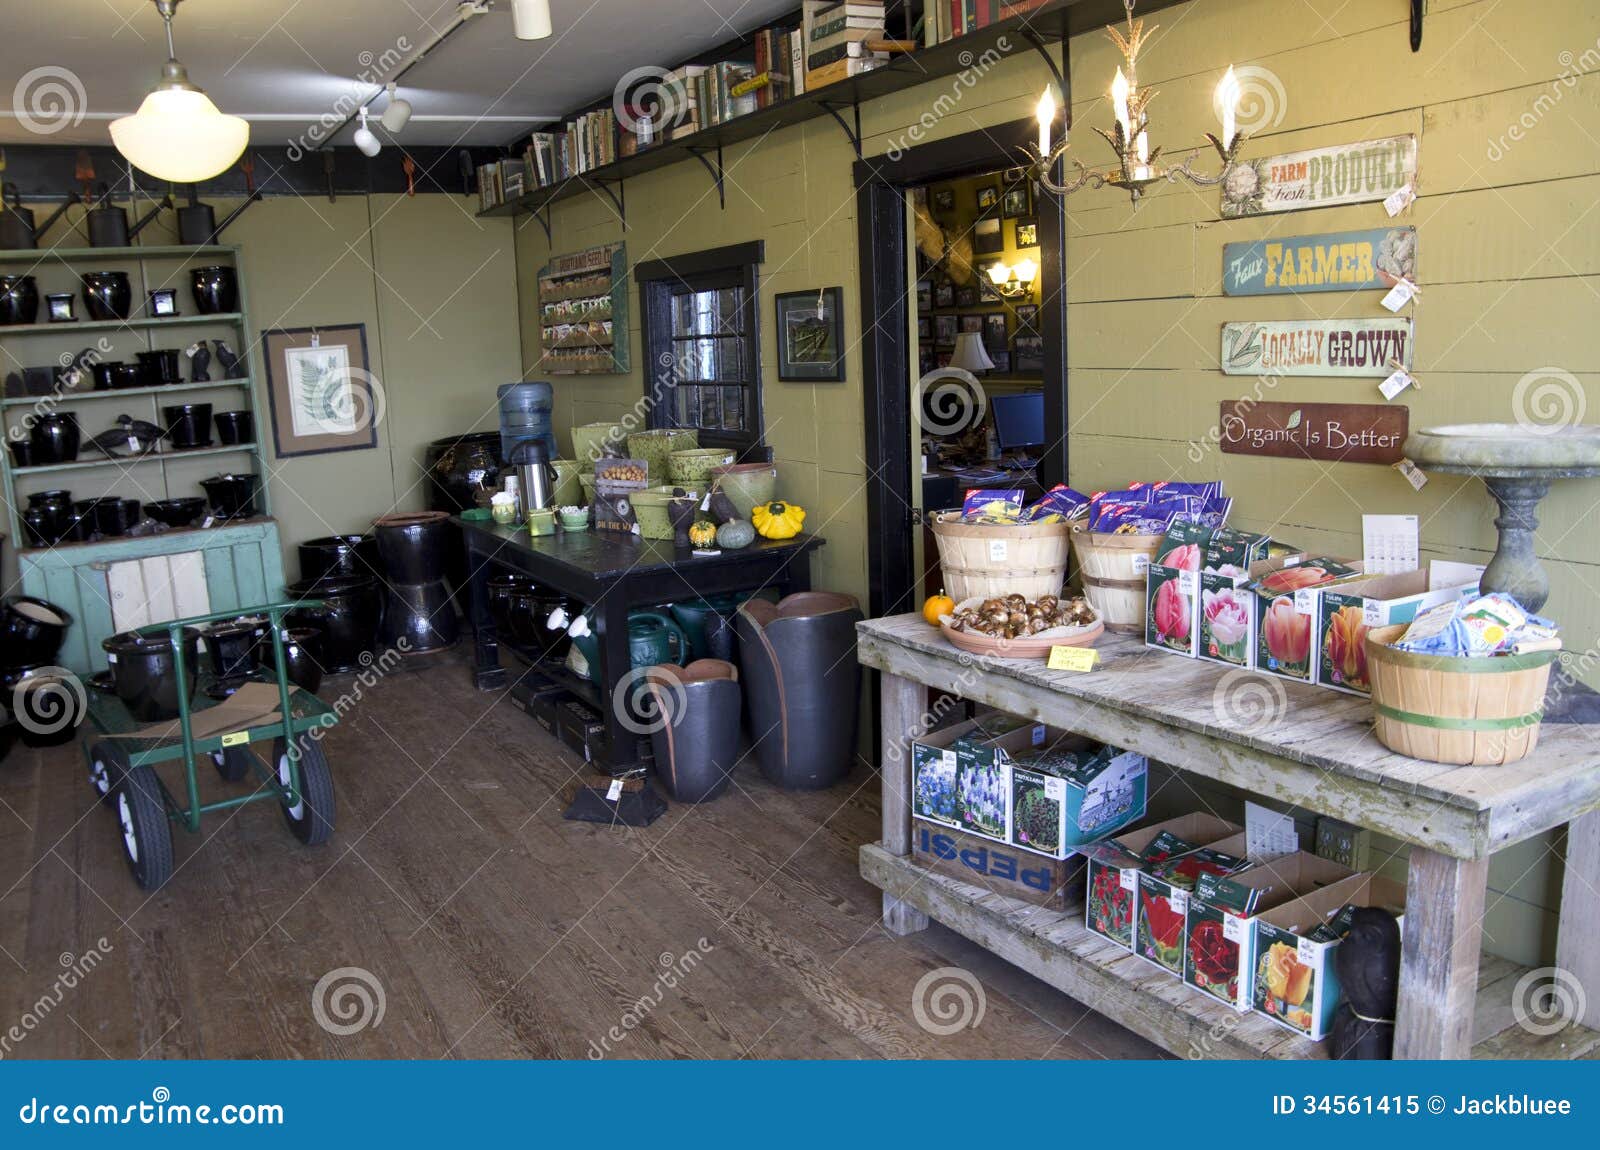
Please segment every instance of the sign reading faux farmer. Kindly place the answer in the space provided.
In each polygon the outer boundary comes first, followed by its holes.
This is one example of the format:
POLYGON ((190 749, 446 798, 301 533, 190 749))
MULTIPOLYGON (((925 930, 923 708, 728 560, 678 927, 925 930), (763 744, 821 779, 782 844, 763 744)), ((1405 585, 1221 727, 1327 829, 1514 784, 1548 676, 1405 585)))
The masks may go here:
POLYGON ((1328 233, 1225 244, 1223 252, 1223 293, 1236 296, 1360 290, 1392 287, 1401 279, 1416 281, 1417 229, 1409 226, 1328 233))
POLYGON ((1398 366, 1411 369, 1413 348, 1412 319, 1395 317, 1366 319, 1326 319, 1299 321, 1226 323, 1222 329, 1221 361, 1223 373, 1231 375, 1387 377, 1398 366))
POLYGON ((1382 200, 1416 180, 1417 148, 1415 136, 1407 135, 1371 141, 1364 141, 1237 161, 1228 170, 1222 185, 1221 216, 1231 218, 1336 205, 1382 200))

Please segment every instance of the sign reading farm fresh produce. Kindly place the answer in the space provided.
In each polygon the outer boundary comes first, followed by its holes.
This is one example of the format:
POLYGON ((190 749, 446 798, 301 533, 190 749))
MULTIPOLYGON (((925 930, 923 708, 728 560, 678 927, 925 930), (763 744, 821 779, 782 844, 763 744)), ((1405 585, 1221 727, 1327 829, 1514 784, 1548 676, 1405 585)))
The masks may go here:
POLYGON ((1222 185, 1221 216, 1231 218, 1344 204, 1382 200, 1415 180, 1417 161, 1416 138, 1410 135, 1307 150, 1236 162, 1228 171, 1222 185))
POLYGON ((1223 373, 1233 375, 1387 377, 1396 363, 1409 370, 1412 364, 1413 326, 1410 318, 1388 318, 1226 323, 1222 329, 1221 361, 1223 373))
POLYGON ((1416 281, 1417 231, 1412 226, 1311 235, 1226 244, 1223 253, 1223 291, 1228 295, 1291 294, 1305 292, 1344 291, 1392 287, 1400 278, 1416 281))
POLYGON ((1409 409, 1402 405, 1385 405, 1261 402, 1248 399, 1222 402, 1219 426, 1221 448, 1224 453, 1391 465, 1401 459, 1409 422, 1409 409))

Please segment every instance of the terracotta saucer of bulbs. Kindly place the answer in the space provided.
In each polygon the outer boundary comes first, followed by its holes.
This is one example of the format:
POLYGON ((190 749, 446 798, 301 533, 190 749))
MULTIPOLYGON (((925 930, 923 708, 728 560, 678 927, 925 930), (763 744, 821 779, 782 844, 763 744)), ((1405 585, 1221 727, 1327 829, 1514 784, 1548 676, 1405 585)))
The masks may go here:
POLYGON ((951 613, 940 617, 941 632, 955 647, 968 652, 995 658, 1046 659, 1054 646, 1090 646, 1104 634, 1104 624, 1095 610, 1083 597, 1043 596, 1031 601, 1018 593, 1006 596, 969 598, 957 603, 951 613))

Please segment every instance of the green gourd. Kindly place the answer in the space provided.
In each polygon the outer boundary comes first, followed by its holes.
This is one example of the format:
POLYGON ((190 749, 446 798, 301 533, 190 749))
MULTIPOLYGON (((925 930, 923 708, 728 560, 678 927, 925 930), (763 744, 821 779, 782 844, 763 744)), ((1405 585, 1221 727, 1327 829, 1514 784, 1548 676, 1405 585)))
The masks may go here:
POLYGON ((718 546, 724 549, 740 549, 753 543, 756 537, 755 529, 748 521, 734 518, 717 529, 716 540, 718 546))

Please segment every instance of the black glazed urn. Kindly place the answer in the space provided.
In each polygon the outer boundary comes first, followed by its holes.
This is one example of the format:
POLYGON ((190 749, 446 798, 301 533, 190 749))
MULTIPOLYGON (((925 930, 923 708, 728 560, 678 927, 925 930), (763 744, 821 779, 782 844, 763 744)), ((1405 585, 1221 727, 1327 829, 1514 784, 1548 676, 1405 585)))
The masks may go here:
POLYGON ((393 584, 414 585, 440 581, 446 576, 449 557, 458 549, 454 546, 457 536, 447 515, 442 510, 416 513, 398 513, 381 517, 374 524, 374 532, 385 576, 393 584))
POLYGON ((197 311, 201 314, 226 314, 238 312, 239 300, 236 272, 232 266, 214 265, 192 269, 191 275, 191 289, 197 311))
POLYGON ((0 326, 30 325, 36 322, 39 305, 39 296, 36 279, 31 275, 2 275, 0 279, 0 326))
MULTIPOLYGON (((169 637, 166 633, 143 635, 133 632, 122 632, 103 639, 102 646, 107 653, 115 691, 134 719, 144 723, 175 719, 180 712, 176 655, 169 637)), ((197 683, 197 655, 200 632, 194 627, 184 627, 181 640, 188 696, 192 699, 197 683)))
POLYGON ((428 484, 430 509, 455 513, 478 506, 477 494, 495 486, 498 473, 507 465, 501 454, 501 441, 498 431, 467 433, 430 442, 425 450, 423 465, 428 484))
POLYGON ((332 576, 361 577, 373 577, 380 571, 376 540, 372 536, 358 535, 336 535, 309 540, 298 545, 301 580, 312 581, 332 576))
POLYGON ((253 414, 248 410, 216 412, 214 419, 222 445, 238 445, 250 443, 253 438, 253 414))
POLYGON ((350 673, 368 666, 377 643, 383 608, 382 589, 378 579, 369 577, 331 576, 320 580, 303 580, 288 587, 289 595, 298 600, 321 600, 323 606, 298 608, 288 614, 290 627, 310 626, 321 629, 321 664, 327 673, 350 673))
POLYGON ((0 650, 5 651, 6 662, 16 665, 50 665, 55 662, 66 633, 74 620, 64 609, 42 599, 25 595, 8 598, 0 608, 0 650))
POLYGON ((128 273, 121 271, 99 271, 82 273, 82 292, 87 311, 92 321, 127 320, 131 314, 132 294, 128 273))
POLYGON ((257 478, 254 474, 224 474, 200 481, 200 485, 206 493, 208 501, 219 518, 246 518, 256 514, 255 497, 257 478))
POLYGON ((164 434, 175 451, 208 447, 212 444, 211 433, 212 405, 208 403, 195 403, 162 406, 164 434))
POLYGON ((44 465, 73 462, 77 457, 81 440, 81 430, 75 415, 71 412, 51 411, 36 416, 30 432, 31 454, 34 465, 44 465))
POLYGON ((386 647, 399 647, 404 643, 403 651, 408 654, 438 651, 454 646, 459 637, 459 625, 451 595, 445 581, 439 580, 416 584, 389 584, 380 639, 386 647))
MULTIPOLYGON (((304 625, 286 628, 282 636, 286 675, 291 684, 313 694, 319 690, 324 673, 322 663, 322 629, 304 625)), ((256 652, 259 668, 270 678, 275 678, 274 649, 270 642, 262 641, 256 652)))

